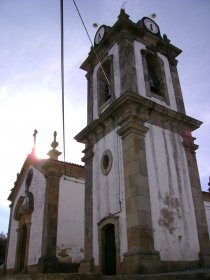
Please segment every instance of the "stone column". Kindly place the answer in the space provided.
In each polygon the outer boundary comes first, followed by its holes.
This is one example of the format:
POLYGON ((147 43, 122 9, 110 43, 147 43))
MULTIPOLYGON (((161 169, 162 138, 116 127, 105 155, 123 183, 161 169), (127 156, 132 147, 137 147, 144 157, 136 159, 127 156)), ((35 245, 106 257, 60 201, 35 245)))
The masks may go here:
POLYGON ((58 211, 59 195, 59 187, 61 174, 57 168, 56 169, 55 161, 51 159, 46 161, 43 167, 44 171, 45 171, 44 175, 46 179, 45 205, 44 212, 43 232, 42 241, 42 252, 41 257, 39 260, 39 265, 42 273, 57 272, 59 268, 59 264, 56 255, 57 230, 58 211))
POLYGON ((93 157, 94 153, 93 152, 93 145, 89 144, 88 144, 83 152, 85 153, 85 155, 82 160, 85 164, 85 231, 84 238, 85 236, 84 245, 84 259, 81 263, 79 272, 82 273, 87 273, 94 272, 93 248, 93 202, 92 177, 93 171, 92 173, 93 157))
POLYGON ((194 142, 195 138, 194 138, 187 132, 183 137, 183 145, 185 149, 188 166, 193 200, 194 205, 196 222, 197 226, 199 242, 200 246, 200 265, 205 267, 210 265, 210 242, 209 238, 208 229, 204 204, 202 196, 202 193, 197 163, 195 150, 196 151, 198 147, 194 142))
POLYGON ((122 139, 123 158, 124 166, 125 193, 126 213, 127 232, 128 244, 128 252, 124 254, 124 263, 123 265, 125 274, 135 274, 147 272, 155 272, 159 264, 159 253, 154 250, 153 230, 152 226, 150 198, 148 180, 145 144, 145 135, 148 130, 144 125, 134 120, 130 119, 123 124, 118 132, 122 139))

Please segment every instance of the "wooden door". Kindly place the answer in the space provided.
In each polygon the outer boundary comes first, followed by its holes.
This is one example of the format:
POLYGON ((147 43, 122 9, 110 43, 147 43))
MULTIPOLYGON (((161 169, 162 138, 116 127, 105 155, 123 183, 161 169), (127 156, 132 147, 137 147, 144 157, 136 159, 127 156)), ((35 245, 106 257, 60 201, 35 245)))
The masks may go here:
POLYGON ((115 236, 115 229, 113 224, 109 224, 111 225, 106 226, 104 230, 104 248, 103 253, 104 251, 104 261, 103 274, 106 275, 115 275, 116 273, 116 255, 115 236))

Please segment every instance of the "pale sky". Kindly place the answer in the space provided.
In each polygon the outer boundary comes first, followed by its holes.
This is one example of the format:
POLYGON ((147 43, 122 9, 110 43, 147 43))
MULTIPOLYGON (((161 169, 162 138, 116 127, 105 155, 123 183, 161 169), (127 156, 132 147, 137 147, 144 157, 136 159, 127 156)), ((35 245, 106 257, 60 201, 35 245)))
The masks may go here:
MULTIPOLYGON (((9 210, 7 198, 26 157, 30 153, 33 146, 33 130, 38 129, 37 142, 37 154, 41 157, 45 157, 50 148, 54 130, 58 132, 57 140, 60 144, 58 150, 63 151, 62 142, 61 84, 60 79, 60 0, 0 0, 0 127, 1 131, 0 146, 0 231, 7 232, 9 216, 9 210)), ((136 22, 145 16, 149 16, 153 13, 157 14, 156 22, 159 26, 162 36, 165 32, 173 44, 184 51, 178 58, 178 69, 187 115, 202 121, 203 125, 193 134, 199 147, 197 157, 202 189, 207 191, 210 172, 210 69, 210 0, 128 0, 125 9, 132 21, 136 22)), ((86 124, 86 83, 85 72, 78 68, 87 56, 90 49, 90 44, 77 13, 72 0, 64 0, 65 58, 65 105, 66 145, 66 161, 81 164, 83 145, 76 142, 73 138, 86 124)), ((91 25, 95 22, 111 26, 116 22, 123 0, 76 0, 92 40, 96 31, 91 25)), ((63 160, 62 154, 59 160, 63 160)))

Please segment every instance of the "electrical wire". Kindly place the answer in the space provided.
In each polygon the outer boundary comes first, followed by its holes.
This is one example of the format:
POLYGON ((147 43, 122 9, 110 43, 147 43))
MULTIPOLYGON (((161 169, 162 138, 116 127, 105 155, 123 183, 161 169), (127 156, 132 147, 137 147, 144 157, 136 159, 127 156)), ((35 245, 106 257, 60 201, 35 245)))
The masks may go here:
MULTIPOLYGON (((80 12, 76 4, 75 0, 72 0, 75 6, 82 23, 84 28, 86 32, 92 47, 96 57, 98 61, 103 73, 108 84, 113 94, 115 98, 115 96, 114 92, 111 86, 111 84, 105 72, 102 64, 97 54, 92 41, 89 34, 87 29, 83 20, 80 12)), ((122 212, 122 204, 120 194, 120 174, 119 170, 118 170, 119 178, 119 211, 116 211, 118 212, 111 214, 112 213, 108 213, 111 215, 115 215, 122 212)), ((118 144, 117 142, 117 147, 119 150, 118 144)), ((119 162, 118 164, 118 169, 119 169, 119 162)), ((125 5, 127 1, 123 4, 125 5)), ((118 153, 119 155, 119 151, 118 149, 118 153)))
POLYGON ((62 97, 62 114, 63 132, 63 148, 64 162, 66 161, 65 142, 65 108, 64 91, 64 32, 63 15, 63 0, 60 0, 60 16, 61 40, 61 79, 62 97))
MULTIPOLYGON (((64 162, 66 162, 66 154, 65 135, 65 98, 64 79, 64 18, 63 14, 64 14, 63 4, 63 0, 60 0, 60 22, 61 42, 61 80, 62 100, 62 118, 63 138, 63 148, 64 162)), ((73 0, 73 2, 75 6, 82 23, 90 42, 96 57, 98 61, 103 73, 109 87, 114 97, 115 97, 115 95, 110 82, 105 72, 101 62, 95 50, 93 43, 91 39, 88 31, 82 17, 75 0, 73 0)))
POLYGON ((77 5, 75 1, 76 0, 72 0, 74 4, 80 18, 84 28, 88 37, 94 52, 100 66, 102 70, 104 76, 108 85, 111 90, 112 93, 115 99, 115 95, 110 82, 105 72, 102 64, 99 58, 95 49, 92 41, 88 31, 82 17, 77 5))

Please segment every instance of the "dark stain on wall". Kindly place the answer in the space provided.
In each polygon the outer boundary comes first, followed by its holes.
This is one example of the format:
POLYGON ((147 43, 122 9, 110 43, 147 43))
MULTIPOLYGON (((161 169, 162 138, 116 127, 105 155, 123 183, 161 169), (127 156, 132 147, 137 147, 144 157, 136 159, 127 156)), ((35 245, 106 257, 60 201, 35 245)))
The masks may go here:
POLYGON ((170 234, 174 234, 174 232, 176 228, 174 224, 175 219, 181 219, 182 217, 181 213, 180 212, 180 204, 178 198, 172 196, 167 193, 163 199, 163 202, 165 207, 160 210, 160 216, 159 221, 158 221, 160 226, 164 227, 168 230, 170 234))

